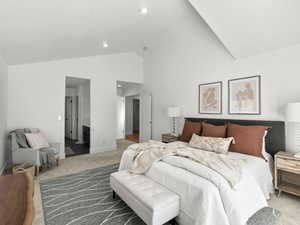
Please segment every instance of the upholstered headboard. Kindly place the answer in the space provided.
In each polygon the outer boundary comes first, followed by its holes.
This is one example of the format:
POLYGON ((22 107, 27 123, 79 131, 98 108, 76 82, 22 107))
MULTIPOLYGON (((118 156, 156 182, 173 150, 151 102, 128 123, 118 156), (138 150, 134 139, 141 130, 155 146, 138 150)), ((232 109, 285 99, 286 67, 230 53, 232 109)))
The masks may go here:
POLYGON ((274 121, 252 120, 243 120, 223 119, 201 118, 184 118, 187 120, 195 122, 205 122, 216 125, 222 125, 228 122, 240 125, 260 125, 273 127, 268 131, 268 133, 265 140, 266 142, 266 151, 273 156, 278 152, 281 151, 285 151, 285 125, 284 121, 274 121))

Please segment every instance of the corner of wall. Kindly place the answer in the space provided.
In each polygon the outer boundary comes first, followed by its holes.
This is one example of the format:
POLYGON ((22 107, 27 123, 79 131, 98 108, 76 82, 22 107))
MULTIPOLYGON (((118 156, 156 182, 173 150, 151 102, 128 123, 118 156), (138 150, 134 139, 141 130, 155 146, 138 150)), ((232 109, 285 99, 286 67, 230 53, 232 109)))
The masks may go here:
POLYGON ((8 66, 4 59, 2 55, 0 53, 0 103, 1 107, 0 116, 0 174, 2 174, 10 158, 8 154, 9 154, 7 150, 8 149, 7 140, 7 109, 8 81, 8 66))

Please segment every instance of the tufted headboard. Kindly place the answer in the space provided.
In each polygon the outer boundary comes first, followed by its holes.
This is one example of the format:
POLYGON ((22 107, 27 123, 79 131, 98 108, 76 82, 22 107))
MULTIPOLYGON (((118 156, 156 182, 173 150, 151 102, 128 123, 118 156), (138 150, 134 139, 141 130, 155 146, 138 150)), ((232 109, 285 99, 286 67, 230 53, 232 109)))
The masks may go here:
POLYGON ((266 151, 273 156, 278 152, 281 151, 285 151, 285 122, 283 121, 274 121, 252 120, 244 120, 224 119, 202 118, 184 118, 187 120, 194 122, 205 122, 216 125, 222 125, 228 122, 240 125, 260 125, 273 127, 268 131, 268 133, 265 139, 266 151))

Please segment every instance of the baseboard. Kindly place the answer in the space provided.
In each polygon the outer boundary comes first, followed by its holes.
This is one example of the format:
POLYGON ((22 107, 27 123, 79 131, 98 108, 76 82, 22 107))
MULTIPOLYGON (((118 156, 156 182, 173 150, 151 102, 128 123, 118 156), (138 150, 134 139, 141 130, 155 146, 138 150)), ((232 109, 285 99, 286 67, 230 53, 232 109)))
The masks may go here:
POLYGON ((61 152, 59 158, 61 159, 65 159, 66 158, 65 153, 66 152, 61 152))
POLYGON ((117 146, 118 145, 114 144, 110 146, 104 146, 92 148, 90 148, 90 154, 93 154, 101 152, 105 152, 112 151, 117 149, 117 146))

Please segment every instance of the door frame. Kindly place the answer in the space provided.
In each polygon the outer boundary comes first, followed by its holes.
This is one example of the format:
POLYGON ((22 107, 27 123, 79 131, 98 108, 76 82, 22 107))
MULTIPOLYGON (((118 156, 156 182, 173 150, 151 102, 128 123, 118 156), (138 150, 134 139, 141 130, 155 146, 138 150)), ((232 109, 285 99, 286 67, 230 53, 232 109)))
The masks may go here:
MULTIPOLYGON (((66 94, 67 77, 68 78, 81 79, 90 81, 89 82, 89 89, 90 113, 90 141, 89 154, 92 154, 92 149, 94 148, 93 141, 93 131, 92 127, 93 123, 92 116, 92 99, 93 99, 91 94, 92 92, 92 78, 90 77, 86 77, 74 76, 66 75, 64 78, 64 96, 67 97, 66 94)), ((65 120, 64 123, 63 127, 64 127, 63 131, 61 153, 61 158, 65 158, 65 131, 66 129, 65 124, 65 120)), ((79 97, 78 95, 74 96, 77 98, 77 139, 79 139, 79 109, 79 97)), ((65 98, 64 99, 63 103, 64 105, 64 113, 62 118, 66 117, 65 116, 66 105, 65 98)))

